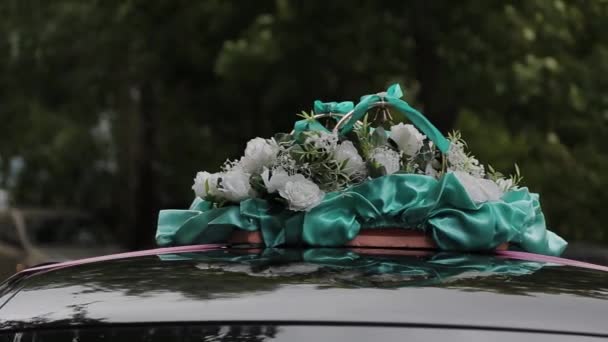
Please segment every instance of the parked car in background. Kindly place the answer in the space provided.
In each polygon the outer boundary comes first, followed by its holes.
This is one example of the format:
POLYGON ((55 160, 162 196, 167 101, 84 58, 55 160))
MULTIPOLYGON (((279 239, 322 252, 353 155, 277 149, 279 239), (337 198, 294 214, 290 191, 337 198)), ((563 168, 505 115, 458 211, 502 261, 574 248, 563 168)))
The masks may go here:
POLYGON ((0 279, 4 279, 14 273, 18 269, 51 262, 58 262, 120 252, 121 249, 109 229, 86 213, 74 210, 58 210, 10 208, 0 211, 0 279))

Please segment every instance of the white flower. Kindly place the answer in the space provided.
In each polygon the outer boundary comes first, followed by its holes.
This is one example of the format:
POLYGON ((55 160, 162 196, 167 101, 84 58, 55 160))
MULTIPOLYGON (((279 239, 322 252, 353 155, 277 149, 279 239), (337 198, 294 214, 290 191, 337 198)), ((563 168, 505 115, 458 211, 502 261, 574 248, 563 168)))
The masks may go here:
POLYGON ((310 134, 305 141, 306 144, 311 144, 317 149, 323 149, 329 152, 333 151, 337 147, 338 138, 337 134, 320 131, 317 131, 310 134))
POLYGON ((365 174, 365 164, 362 158, 356 149, 351 141, 345 141, 338 145, 334 153, 334 158, 340 163, 347 162, 343 170, 347 175, 361 174, 365 174))
POLYGON ((408 156, 415 156, 419 152, 423 145, 423 142, 426 136, 422 134, 411 124, 406 124, 400 123, 391 127, 390 132, 390 138, 398 145, 400 150, 404 152, 408 156))
POLYGON ((210 195, 212 196, 217 195, 217 186, 219 175, 218 173, 212 174, 208 172, 197 172, 192 188, 197 196, 203 199, 210 195))
POLYGON ((503 196, 503 192, 496 183, 492 181, 492 180, 474 177, 467 173, 462 171, 455 171, 453 173, 460 182, 472 200, 479 203, 490 201, 498 201, 503 196))
POLYGON ((263 139, 258 137, 251 140, 247 143, 244 156, 239 162, 239 166, 241 166, 245 172, 252 173, 258 173, 262 171, 263 167, 271 165, 276 159, 279 151, 279 147, 274 140, 263 139))
POLYGON ((475 157, 467 155, 462 144, 457 142, 451 142, 449 150, 446 155, 448 162, 448 171, 462 171, 468 173, 473 176, 479 178, 483 178, 485 175, 485 171, 484 166, 480 164, 478 160, 475 157))
POLYGON ((246 173, 239 169, 234 169, 220 175, 221 179, 220 186, 218 190, 221 196, 232 202, 239 202, 251 196, 252 194, 252 189, 249 181, 250 177, 250 174, 246 173))
POLYGON ((287 200, 290 209, 296 211, 307 211, 318 205, 323 200, 325 193, 313 182, 307 179, 302 175, 298 174, 290 177, 288 181, 285 184, 283 188, 279 189, 280 196, 287 200))
POLYGON ((384 147, 380 147, 373 150, 370 158, 384 167, 387 174, 392 174, 400 170, 400 156, 398 152, 389 149, 384 147))
POLYGON ((265 186, 268 193, 272 193, 276 192, 284 187, 290 177, 286 171, 280 167, 272 170, 272 171, 265 167, 261 175, 263 181, 265 186))
POLYGON ((502 178, 498 178, 500 179, 496 179, 495 181, 498 187, 504 192, 506 192, 510 190, 518 188, 513 184, 513 179, 511 178, 506 178, 508 179, 502 178))

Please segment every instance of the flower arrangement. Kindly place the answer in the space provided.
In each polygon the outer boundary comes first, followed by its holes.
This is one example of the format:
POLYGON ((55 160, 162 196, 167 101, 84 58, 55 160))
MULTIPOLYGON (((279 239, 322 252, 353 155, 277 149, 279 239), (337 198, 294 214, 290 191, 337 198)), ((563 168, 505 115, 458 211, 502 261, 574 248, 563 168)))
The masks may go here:
MULTIPOLYGON (((278 134, 268 139, 256 137, 248 142, 243 156, 235 161, 227 161, 219 173, 197 172, 192 188, 196 196, 219 207, 234 204, 248 198, 257 197, 281 203, 291 211, 309 211, 320 203, 328 192, 342 191, 370 179, 398 173, 420 174, 439 179, 447 172, 453 172, 472 199, 479 203, 499 200, 505 192, 517 188, 522 178, 516 165, 516 174, 506 177, 481 163, 466 150, 466 144, 457 131, 449 135, 450 149, 444 158, 429 139, 411 124, 395 123, 389 118, 383 123, 390 127, 387 131, 382 127, 371 127, 368 114, 350 137, 340 137, 337 132, 315 131, 305 131, 298 134, 278 134)), ((312 121, 316 120, 313 114, 302 113, 304 120, 312 121)))
POLYGON ((508 243, 511 247, 541 254, 560 255, 568 243, 547 229, 538 196, 520 185, 522 177, 516 164, 515 174, 508 177, 481 163, 468 151, 466 144, 457 130, 445 137, 419 112, 400 98, 404 95, 398 85, 393 85, 384 92, 363 96, 357 104, 350 102, 315 102, 313 113, 302 112, 291 133, 281 133, 269 138, 256 137, 248 142, 241 158, 226 161, 218 173, 197 172, 192 188, 196 197, 189 210, 164 210, 160 212, 156 239, 160 246, 187 244, 227 242, 235 231, 258 232, 267 247, 288 245, 343 246, 366 230, 394 228, 419 232, 432 240, 439 249, 467 251, 491 250, 508 243), (408 123, 393 119, 393 114, 401 114, 408 123))

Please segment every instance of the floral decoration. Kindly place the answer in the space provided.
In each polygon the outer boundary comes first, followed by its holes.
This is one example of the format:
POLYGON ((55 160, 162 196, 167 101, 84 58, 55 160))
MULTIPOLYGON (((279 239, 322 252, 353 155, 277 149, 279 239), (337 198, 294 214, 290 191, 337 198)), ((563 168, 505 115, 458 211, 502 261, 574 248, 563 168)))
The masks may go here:
MULTIPOLYGON (((283 203, 284 207, 293 211, 309 211, 322 201, 326 193, 342 191, 370 179, 398 173, 420 174, 439 179, 446 173, 453 172, 474 202, 499 201, 504 193, 518 188, 521 178, 518 167, 515 175, 507 177, 482 164, 466 150, 466 144, 458 131, 449 135, 450 147, 446 154, 442 154, 427 137, 411 124, 394 123, 389 119, 374 128, 366 116, 350 135, 343 136, 328 130, 309 130, 295 134, 278 134, 268 139, 257 137, 247 143, 243 156, 235 161, 227 161, 219 173, 197 172, 192 188, 198 197, 218 207, 239 202, 248 198, 257 197, 283 203)), ((306 114, 307 120, 315 120, 311 114, 306 114)))
POLYGON ((394 84, 382 92, 362 96, 359 102, 314 102, 314 113, 303 113, 291 133, 280 133, 270 137, 256 137, 247 143, 240 158, 226 161, 217 172, 200 171, 195 176, 192 188, 196 197, 188 209, 168 209, 160 211, 156 236, 157 243, 162 246, 202 243, 229 243, 236 232, 257 232, 266 247, 295 246, 317 246, 322 247, 345 246, 365 230, 393 228, 423 232, 440 250, 463 251, 488 251, 504 244, 529 252, 558 256, 565 250, 567 242, 547 228, 538 195, 519 185, 523 179, 516 164, 514 175, 508 176, 481 162, 468 150, 466 142, 457 130, 446 137, 421 113, 401 99, 404 95, 399 85, 394 84))

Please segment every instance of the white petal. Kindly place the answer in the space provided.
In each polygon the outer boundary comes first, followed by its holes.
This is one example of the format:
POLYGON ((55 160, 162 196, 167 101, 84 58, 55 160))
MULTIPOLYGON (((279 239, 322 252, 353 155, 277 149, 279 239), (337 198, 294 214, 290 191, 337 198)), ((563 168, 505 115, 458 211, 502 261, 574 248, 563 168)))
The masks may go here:
POLYGON ((286 182, 290 179, 290 177, 285 170, 281 168, 277 168, 270 171, 269 169, 265 168, 262 174, 262 179, 268 193, 273 193, 284 187, 286 182))
POLYGON ((452 172, 463 186, 472 200, 479 203, 490 201, 498 201, 503 196, 503 192, 496 183, 488 179, 476 178, 465 172, 459 171, 452 172))
POLYGON ((250 175, 239 170, 234 170, 225 173, 221 175, 222 180, 221 185, 221 189, 218 190, 223 197, 228 200, 232 202, 239 202, 251 196, 252 194, 252 190, 249 181, 250 175))

